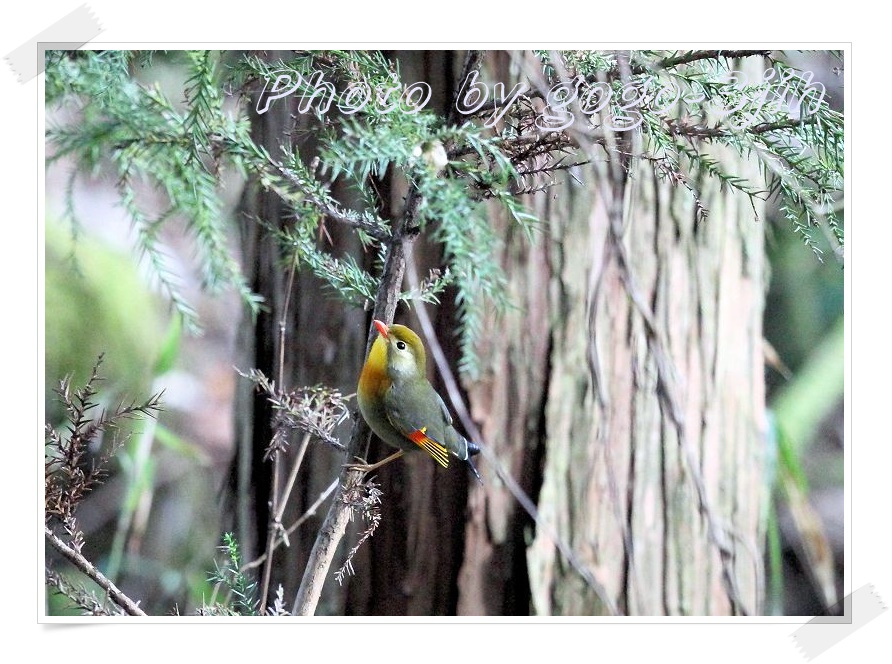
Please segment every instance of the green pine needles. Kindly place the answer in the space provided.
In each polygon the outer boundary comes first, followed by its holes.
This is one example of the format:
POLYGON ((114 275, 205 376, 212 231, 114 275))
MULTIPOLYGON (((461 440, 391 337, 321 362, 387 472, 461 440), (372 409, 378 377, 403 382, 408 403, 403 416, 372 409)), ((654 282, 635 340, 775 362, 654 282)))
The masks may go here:
POLYGON ((224 555, 225 561, 222 565, 214 561, 215 571, 209 575, 208 581, 214 585, 214 597, 199 609, 199 615, 231 615, 254 616, 258 615, 257 583, 242 570, 242 558, 237 540, 229 532, 223 534, 223 544, 218 548, 224 555))
POLYGON ((248 287, 232 247, 229 226, 221 211, 221 170, 224 164, 243 165, 216 148, 223 141, 242 143, 248 141, 248 120, 224 112, 216 72, 216 59, 208 53, 187 53, 185 103, 174 103, 157 84, 140 84, 134 54, 122 51, 81 51, 73 53, 47 52, 47 107, 60 104, 75 115, 76 121, 52 124, 47 131, 51 163, 68 156, 74 157, 77 171, 96 174, 109 166, 116 179, 121 205, 130 217, 136 230, 138 252, 145 258, 190 332, 200 328, 197 314, 183 294, 181 285, 173 274, 161 240, 162 228, 176 216, 195 240, 203 284, 213 293, 225 287, 236 288, 253 312, 261 303, 248 287), (153 217, 145 214, 138 185, 144 181, 164 194, 168 208, 153 217))
MULTIPOLYGON (((78 174, 111 173, 136 233, 137 248, 188 328, 195 331, 200 323, 165 250, 163 229, 179 222, 193 239, 202 282, 208 290, 235 289, 254 314, 262 306, 239 265, 234 215, 226 210, 223 196, 234 181, 252 181, 280 198, 289 212, 287 225, 253 219, 278 238, 283 264, 310 270, 349 306, 366 307, 374 301, 392 223, 382 216, 381 182, 388 178, 408 188, 417 204, 409 229, 441 247, 443 266, 400 297, 435 302, 446 293, 455 300, 463 370, 473 375, 477 369, 473 350, 488 305, 503 309, 510 304, 498 259, 501 241, 489 220, 489 200, 501 202, 510 220, 531 236, 539 224, 524 206, 524 197, 554 185, 556 175, 592 160, 579 143, 583 134, 604 148, 608 158, 639 159, 652 165, 657 176, 689 190, 703 219, 709 212, 697 196, 701 178, 717 178, 723 186, 753 198, 773 199, 793 230, 821 257, 815 233, 822 232, 841 256, 844 237, 838 209, 843 183, 843 115, 830 109, 819 83, 785 63, 776 51, 538 51, 511 57, 540 62, 537 81, 530 73, 523 92, 509 98, 507 81, 499 99, 475 109, 438 113, 431 110, 429 85, 403 80, 397 63, 375 51, 295 51, 283 59, 248 53, 205 51, 158 53, 118 51, 58 51, 47 53, 46 96, 52 122, 47 131, 49 164, 68 157, 78 174), (316 154, 304 154, 299 134, 281 136, 277 149, 256 142, 251 123, 288 97, 298 113, 309 118, 316 154), (757 158, 768 188, 727 170, 708 150, 715 143, 757 158), (332 253, 324 240, 326 223, 344 224, 357 233, 370 259, 332 253), (745 58, 762 58, 767 69, 761 80, 743 81, 734 66, 745 58), (148 212, 147 189, 162 194, 163 212, 148 212), (345 184, 353 194, 350 205, 332 193, 345 184), (164 68, 166 85, 153 82, 156 68, 164 68)), ((78 223, 70 195, 67 212, 76 233, 78 223)), ((469 60, 481 71, 483 55, 472 53, 469 60)))

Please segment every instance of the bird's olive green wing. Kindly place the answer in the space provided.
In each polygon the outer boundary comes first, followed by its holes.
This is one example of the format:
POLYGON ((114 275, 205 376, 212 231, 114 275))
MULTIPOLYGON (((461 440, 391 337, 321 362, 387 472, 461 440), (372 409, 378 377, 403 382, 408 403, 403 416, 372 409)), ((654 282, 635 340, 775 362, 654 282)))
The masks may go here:
POLYGON ((423 449, 443 467, 449 467, 449 451, 440 439, 445 431, 445 405, 427 381, 414 381, 406 386, 393 385, 386 393, 384 399, 385 411, 392 426, 403 436, 423 449))
POLYGON ((434 395, 435 395, 441 410, 442 415, 446 424, 451 426, 453 423, 452 417, 444 401, 437 391, 433 391, 434 395))

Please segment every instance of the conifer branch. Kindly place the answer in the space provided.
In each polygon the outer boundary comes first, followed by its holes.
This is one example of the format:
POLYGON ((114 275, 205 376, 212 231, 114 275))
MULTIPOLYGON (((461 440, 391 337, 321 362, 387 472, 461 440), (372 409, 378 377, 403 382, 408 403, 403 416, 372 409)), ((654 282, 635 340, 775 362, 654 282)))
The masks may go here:
MULTIPOLYGON (((737 59, 749 57, 759 57, 770 58, 773 51, 767 50, 699 50, 665 58, 657 62, 656 68, 668 69, 703 60, 732 59, 737 59)), ((643 73, 654 68, 641 65, 632 66, 632 73, 637 74, 643 73)))

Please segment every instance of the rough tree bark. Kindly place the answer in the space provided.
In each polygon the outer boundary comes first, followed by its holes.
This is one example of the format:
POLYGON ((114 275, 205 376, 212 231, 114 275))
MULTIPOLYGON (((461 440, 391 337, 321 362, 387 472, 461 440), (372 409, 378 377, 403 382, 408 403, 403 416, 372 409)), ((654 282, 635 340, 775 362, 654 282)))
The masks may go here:
MULTIPOLYGON (((760 560, 764 530, 764 394, 761 321, 766 280, 761 228, 748 198, 721 190, 716 180, 695 183, 709 218, 698 222, 689 191, 657 181, 648 165, 633 161, 631 173, 620 188, 594 186, 614 177, 604 164, 586 167, 531 204, 545 227, 534 246, 499 220, 508 240, 502 259, 517 310, 489 321, 481 351, 489 369, 484 380, 468 388, 474 415, 496 455, 538 503, 540 515, 604 586, 622 613, 635 615, 759 613, 761 606, 760 560), (610 229, 610 209, 619 203, 623 220, 621 239, 629 262, 624 266, 610 229), (711 538, 694 481, 702 475, 705 498, 717 527, 711 538), (670 411, 674 400, 691 455, 687 455, 670 411), (651 313, 657 340, 649 334, 641 304, 651 313), (724 573, 732 579, 738 605, 733 609, 724 573), (661 381, 658 344, 668 358, 661 381), (716 541, 725 547, 726 571, 716 541)), ((534 613, 541 615, 586 615, 606 613, 602 600, 558 551, 551 534, 531 524, 507 490, 493 483, 488 472, 486 489, 473 488, 458 608, 462 614, 534 613)), ((755 166, 725 154, 729 170, 759 179, 755 166)))

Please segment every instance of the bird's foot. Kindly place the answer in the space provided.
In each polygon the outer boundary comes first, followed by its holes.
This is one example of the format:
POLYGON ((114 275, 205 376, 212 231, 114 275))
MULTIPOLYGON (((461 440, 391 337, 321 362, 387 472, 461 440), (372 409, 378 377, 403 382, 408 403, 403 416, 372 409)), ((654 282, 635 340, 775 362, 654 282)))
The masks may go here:
POLYGON ((369 472, 374 464, 369 464, 366 460, 359 457, 353 457, 359 462, 343 464, 343 467, 349 470, 359 472, 369 472))
POLYGON ((346 468, 352 471, 366 473, 373 471, 402 456, 405 453, 401 450, 374 464, 369 464, 363 459, 356 457, 361 463, 344 464, 346 468))

